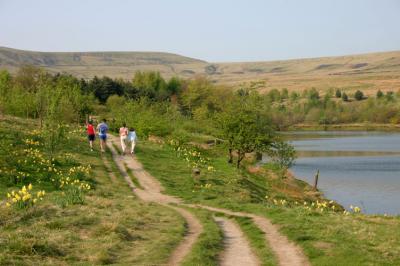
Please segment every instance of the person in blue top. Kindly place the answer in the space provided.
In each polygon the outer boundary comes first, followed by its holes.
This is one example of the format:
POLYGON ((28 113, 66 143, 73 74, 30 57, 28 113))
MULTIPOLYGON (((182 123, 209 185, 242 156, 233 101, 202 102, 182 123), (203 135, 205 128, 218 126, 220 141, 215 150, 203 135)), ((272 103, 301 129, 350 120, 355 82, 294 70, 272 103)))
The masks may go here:
POLYGON ((134 128, 130 128, 129 131, 127 139, 131 142, 131 154, 134 154, 134 151, 137 140, 137 136, 134 128))
POLYGON ((109 129, 107 124, 106 123, 106 119, 103 119, 101 123, 97 125, 97 128, 100 141, 101 152, 105 152, 106 146, 107 135, 108 129, 109 129))

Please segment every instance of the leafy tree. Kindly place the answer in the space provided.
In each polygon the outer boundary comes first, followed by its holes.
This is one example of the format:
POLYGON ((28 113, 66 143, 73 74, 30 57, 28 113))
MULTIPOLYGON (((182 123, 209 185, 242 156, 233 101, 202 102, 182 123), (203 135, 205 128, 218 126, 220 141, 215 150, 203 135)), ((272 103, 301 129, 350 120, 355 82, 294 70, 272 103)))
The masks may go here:
POLYGON ((341 98, 342 96, 342 92, 338 89, 337 88, 335 95, 336 98, 341 98))
POLYGON ((220 134, 222 138, 226 140, 229 153, 229 162, 233 163, 233 157, 232 152, 236 150, 237 156, 236 166, 239 167, 246 154, 254 152, 263 152, 268 150, 274 138, 274 133, 269 120, 260 110, 259 105, 254 102, 258 100, 250 96, 238 96, 236 101, 232 102, 218 117, 217 125, 220 129, 220 134))
POLYGON ((2 70, 1 72, 0 70, 0 114, 5 112, 7 102, 9 97, 11 86, 11 77, 10 73, 6 70, 2 70))
POLYGON ((192 115, 194 110, 201 106, 205 102, 209 99, 209 97, 212 93, 212 84, 207 79, 202 77, 198 77, 193 80, 191 80, 188 84, 183 90, 180 96, 180 101, 183 108, 187 111, 189 115, 192 115))
POLYGON ((378 90, 376 94, 376 97, 379 99, 383 97, 384 95, 382 91, 380 90, 378 90))
POLYGON ((270 149, 268 149, 267 153, 268 155, 272 160, 279 168, 281 172, 281 175, 283 178, 287 170, 288 169, 293 165, 296 158, 296 153, 294 147, 288 143, 281 140, 279 140, 272 143, 270 149))
POLYGON ((144 96, 153 99, 165 100, 168 96, 167 85, 165 81, 162 77, 159 72, 150 71, 148 72, 143 72, 140 71, 136 72, 132 82, 132 85, 140 91, 141 96, 144 96))

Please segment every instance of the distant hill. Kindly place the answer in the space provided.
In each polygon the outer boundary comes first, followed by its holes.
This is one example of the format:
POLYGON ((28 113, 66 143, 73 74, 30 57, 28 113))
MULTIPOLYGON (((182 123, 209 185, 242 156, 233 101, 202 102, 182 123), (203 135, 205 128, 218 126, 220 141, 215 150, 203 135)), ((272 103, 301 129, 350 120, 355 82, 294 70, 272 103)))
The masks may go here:
POLYGON ((229 63, 213 63, 169 53, 151 52, 39 52, 19 50, 8 48, 0 47, 0 68, 5 68, 14 73, 22 64, 29 64, 41 67, 52 73, 63 72, 70 73, 79 77, 88 78, 105 75, 127 79, 131 79, 137 70, 153 70, 158 71, 164 76, 168 78, 176 75, 181 77, 188 78, 198 75, 204 75, 216 83, 236 86, 242 83, 248 83, 256 81, 260 90, 263 91, 274 88, 280 89, 285 88, 297 90, 301 90, 313 87, 322 90, 329 88, 344 88, 350 90, 361 89, 367 93, 372 93, 378 89, 397 91, 400 87, 400 51, 374 53, 333 57, 257 62, 229 63))

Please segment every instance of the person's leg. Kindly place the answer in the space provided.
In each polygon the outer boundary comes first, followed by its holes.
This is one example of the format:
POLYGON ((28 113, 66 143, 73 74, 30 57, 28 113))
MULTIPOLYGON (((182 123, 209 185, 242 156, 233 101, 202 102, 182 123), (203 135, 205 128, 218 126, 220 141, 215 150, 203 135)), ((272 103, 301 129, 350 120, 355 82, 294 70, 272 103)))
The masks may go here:
POLYGON ((104 145, 105 147, 104 137, 102 136, 100 136, 100 144, 101 152, 104 152, 104 145))
POLYGON ((95 136, 93 135, 89 135, 88 138, 89 138, 89 142, 91 151, 93 151, 93 143, 95 136))
POLYGON ((126 138, 121 136, 120 138, 121 144, 122 153, 125 154, 126 149, 126 145, 125 140, 126 138))

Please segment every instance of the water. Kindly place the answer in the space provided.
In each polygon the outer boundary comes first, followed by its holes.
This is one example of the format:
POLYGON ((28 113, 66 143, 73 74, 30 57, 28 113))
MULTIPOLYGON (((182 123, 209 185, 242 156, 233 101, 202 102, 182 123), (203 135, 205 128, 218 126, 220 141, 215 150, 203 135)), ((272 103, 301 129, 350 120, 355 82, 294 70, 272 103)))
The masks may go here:
POLYGON ((351 205, 362 206, 363 212, 371 214, 385 214, 400 215, 400 134, 396 133, 362 132, 314 132, 310 133, 298 132, 288 136, 298 152, 299 157, 292 169, 297 177, 313 185, 316 170, 320 169, 320 174, 318 188, 323 191, 326 197, 335 200, 347 208, 351 205))

